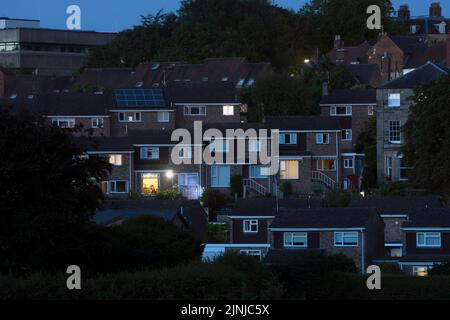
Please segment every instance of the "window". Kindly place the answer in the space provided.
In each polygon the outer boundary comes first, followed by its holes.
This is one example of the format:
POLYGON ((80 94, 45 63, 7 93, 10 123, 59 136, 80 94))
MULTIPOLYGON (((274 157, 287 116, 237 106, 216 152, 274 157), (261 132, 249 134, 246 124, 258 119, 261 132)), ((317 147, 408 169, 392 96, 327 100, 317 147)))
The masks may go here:
POLYGON ((283 134, 279 134, 279 143, 282 144, 289 145, 293 145, 297 144, 297 134, 293 133, 287 134, 281 133, 283 134))
POLYGON ((374 114, 374 106, 368 106, 368 116, 373 116, 374 114))
POLYGON ((109 181, 108 184, 108 193, 112 194, 123 193, 127 193, 128 191, 128 181, 109 181))
POLYGON ((152 160, 158 160, 159 158, 159 148, 153 147, 151 148, 145 147, 140 149, 140 157, 141 159, 152 160))
POLYGON ((410 29, 411 34, 416 34, 417 32, 417 25, 412 25, 411 24, 410 29))
POLYGON ((92 128, 103 128, 104 120, 103 118, 93 118, 92 121, 92 128))
POLYGON ((181 147, 179 150, 179 158, 182 159, 191 159, 192 157, 191 147, 181 147))
POLYGON ((430 266, 413 266, 413 276, 425 277, 428 276, 428 272, 433 268, 430 266))
POLYGON ((59 118, 53 118, 52 120, 52 124, 61 128, 74 128, 75 126, 75 119, 73 118, 63 118, 57 119, 59 118))
POLYGON ((261 250, 240 250, 240 254, 246 255, 248 256, 257 257, 259 261, 260 259, 261 261, 261 255, 262 257, 261 250))
POLYGON ((353 169, 354 167, 354 163, 353 159, 344 159, 344 168, 349 169, 353 169))
POLYGON ((199 175, 196 173, 182 173, 178 175, 178 184, 182 186, 197 186, 199 183, 199 175))
POLYGON ((260 179, 265 178, 270 175, 269 174, 270 167, 256 166, 250 166, 250 178, 255 179, 260 179))
POLYGON ((416 241, 417 247, 423 247, 440 248, 441 246, 441 233, 437 232, 432 233, 428 232, 418 232, 416 235, 416 241))
POLYGON ((229 141, 224 139, 214 139, 216 140, 212 140, 210 146, 210 151, 213 152, 223 152, 221 153, 229 152, 229 141))
POLYGON ((402 257, 402 248, 391 248, 390 251, 390 256, 393 257, 402 257))
POLYGON ((211 186, 214 187, 229 187, 230 185, 230 166, 212 166, 211 169, 211 186))
POLYGON ((234 106, 223 106, 223 115, 226 116, 233 116, 234 114, 234 106))
POLYGON ((125 120, 125 113, 121 112, 118 114, 119 122, 124 122, 125 120))
POLYGON ((342 129, 341 135, 341 139, 344 141, 351 141, 352 139, 352 130, 350 129, 344 129, 343 131, 342 129))
POLYGON ((408 180, 408 175, 411 169, 411 167, 408 167, 404 158, 402 157, 398 159, 399 180, 404 180, 404 181, 408 180))
POLYGON ((140 122, 141 120, 141 112, 127 113, 123 112, 119 112, 118 116, 119 122, 140 122))
POLYGON ((395 144, 397 144, 401 143, 401 121, 399 120, 390 120, 389 123, 389 142, 395 144))
POLYGON ((246 233, 257 233, 258 231, 258 220, 244 220, 243 223, 243 232, 246 233))
POLYGON ((334 235, 334 246, 338 247, 357 246, 358 244, 358 232, 335 232, 334 235))
MULTIPOLYGON (((141 114, 140 112, 136 112, 135 114, 134 112, 134 121, 135 121, 137 122, 141 121, 141 114)), ((132 121, 131 119, 129 116, 129 121, 132 121)))
POLYGON ((401 98, 399 93, 392 93, 394 94, 389 94, 388 101, 388 107, 400 107, 401 102, 401 98))
POLYGON ((329 134, 327 133, 317 133, 316 136, 316 144, 329 144, 329 134))
POLYGON ((113 155, 109 155, 109 163, 115 166, 122 166, 122 155, 120 154, 115 154, 113 155))
POLYGON ((249 152, 260 152, 261 150, 261 141, 257 139, 249 139, 249 144, 248 149, 249 147, 249 152))
POLYGON ((319 159, 321 160, 317 160, 317 170, 320 171, 334 171, 336 170, 335 161, 334 159, 319 159))
POLYGON ((307 248, 308 244, 307 243, 307 233, 305 232, 285 232, 284 235, 284 247, 290 247, 307 248))
POLYGON ((332 106, 330 109, 330 115, 333 116, 351 116, 352 114, 352 106, 332 106))
POLYGON ((169 112, 163 111, 159 112, 158 111, 157 116, 158 122, 169 122, 169 112))
POLYGON ((184 109, 184 114, 192 116, 203 115, 201 116, 206 115, 206 107, 204 106, 185 106, 184 109))
POLYGON ((246 79, 241 79, 243 78, 239 79, 236 85, 236 88, 242 88, 244 84, 245 80, 246 79))
POLYGON ((251 78, 247 81, 247 86, 249 87, 253 86, 253 85, 255 81, 255 79, 251 78))
POLYGON ((284 180, 291 179, 299 179, 299 161, 295 160, 284 160, 280 161, 280 178, 284 180))
POLYGON ((388 179, 392 179, 392 175, 393 171, 392 166, 393 162, 392 161, 392 157, 386 157, 386 176, 388 179))

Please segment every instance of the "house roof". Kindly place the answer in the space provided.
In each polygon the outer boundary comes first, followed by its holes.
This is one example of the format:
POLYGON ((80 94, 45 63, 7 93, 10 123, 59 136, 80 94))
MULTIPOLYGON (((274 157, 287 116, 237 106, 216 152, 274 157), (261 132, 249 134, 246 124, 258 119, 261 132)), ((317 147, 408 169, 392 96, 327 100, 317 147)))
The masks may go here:
POLYGON ((129 137, 125 136, 119 137, 115 137, 107 136, 109 137, 102 136, 100 137, 93 137, 93 144, 88 144, 88 151, 92 153, 99 152, 130 152, 134 151, 132 143, 129 137))
POLYGON ((346 67, 359 83, 364 84, 371 84, 371 80, 372 81, 375 74, 378 70, 376 64, 345 64, 346 67))
POLYGON ((167 89, 171 102, 179 104, 180 103, 230 103, 237 104, 240 102, 239 91, 236 87, 235 83, 230 82, 192 81, 186 82, 173 82, 168 85, 167 89))
POLYGON ((378 87, 380 89, 398 89, 415 88, 424 85, 450 73, 450 69, 446 67, 436 64, 432 62, 427 62, 427 63, 412 71, 396 79, 387 82, 378 87))
POLYGON ((405 221, 402 226, 404 228, 450 228, 450 208, 428 208, 426 209, 417 209, 413 211, 409 214, 409 220, 405 221))
POLYGON ((311 209, 292 211, 286 211, 280 212, 273 221, 270 227, 273 228, 316 228, 320 229, 325 228, 334 228, 338 229, 343 228, 366 228, 374 218, 379 219, 376 208, 319 208, 317 209, 311 209))
POLYGON ((352 198, 349 207, 376 207, 381 214, 408 214, 413 211, 419 208, 439 208, 443 206, 438 196, 375 196, 373 197, 363 197, 352 198))
POLYGON ((361 63, 367 63, 368 61, 368 52, 372 47, 372 45, 366 41, 356 46, 344 46, 342 49, 334 48, 327 54, 328 59, 333 62, 336 62, 337 58, 337 54, 338 50, 341 50, 346 51, 346 55, 348 62, 355 62, 357 61, 361 63))
POLYGON ((450 255, 445 254, 439 255, 434 255, 430 254, 428 255, 422 254, 418 255, 412 254, 407 254, 402 257, 398 258, 397 258, 400 263, 421 262, 423 263, 428 262, 450 262, 450 255))
POLYGON ((313 116, 270 116, 265 119, 266 123, 269 127, 273 129, 288 130, 310 131, 321 130, 327 130, 336 131, 342 129, 338 119, 335 117, 313 116))
MULTIPOLYGON (((232 210, 228 215, 231 216, 275 216, 277 213, 277 203, 276 199, 239 199, 235 204, 232 210)), ((311 198, 305 199, 278 199, 278 211, 285 211, 312 208, 319 208, 323 206, 322 200, 311 198)))
POLYGON ((355 90, 347 89, 344 90, 335 90, 331 91, 328 95, 322 97, 320 105, 329 105, 344 104, 346 105, 359 104, 376 105, 376 89, 353 89, 355 90))

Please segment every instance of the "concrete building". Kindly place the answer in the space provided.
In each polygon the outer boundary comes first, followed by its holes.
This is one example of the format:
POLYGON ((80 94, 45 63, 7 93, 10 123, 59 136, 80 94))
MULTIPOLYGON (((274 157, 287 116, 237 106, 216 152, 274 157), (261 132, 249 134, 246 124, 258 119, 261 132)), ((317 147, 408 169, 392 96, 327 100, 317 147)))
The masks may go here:
POLYGON ((41 28, 39 20, 24 20, 4 18, 0 18, 0 66, 8 68, 12 70, 27 73, 36 72, 43 75, 69 75, 81 68, 86 60, 90 52, 94 47, 108 43, 115 37, 116 33, 103 33, 91 31, 80 31, 48 29, 41 28))

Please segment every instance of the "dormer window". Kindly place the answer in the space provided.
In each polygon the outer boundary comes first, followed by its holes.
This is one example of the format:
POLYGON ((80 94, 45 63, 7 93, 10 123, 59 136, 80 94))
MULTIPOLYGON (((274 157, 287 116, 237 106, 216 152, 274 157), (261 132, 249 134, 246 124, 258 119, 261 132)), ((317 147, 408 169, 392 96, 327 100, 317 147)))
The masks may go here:
POLYGON ((400 107, 401 103, 401 98, 400 93, 390 93, 388 99, 388 106, 391 107, 400 107))
POLYGON ((13 100, 17 98, 17 94, 12 94, 10 97, 10 99, 14 99, 13 100))
POLYGON ((246 79, 241 79, 237 82, 236 87, 237 88, 242 88, 244 84, 245 80, 246 79))
POLYGON ((418 26, 416 25, 412 25, 411 24, 410 29, 411 34, 416 34, 417 32, 418 26))
POLYGON ((228 81, 229 78, 227 77, 222 77, 221 81, 224 82, 228 81))
POLYGON ((253 85, 255 81, 256 80, 252 78, 247 81, 247 86, 249 87, 253 86, 253 85))
POLYGON ((136 87, 139 88, 143 86, 143 82, 141 81, 140 81, 136 83, 136 87))
POLYGON ((34 98, 34 95, 28 95, 27 98, 28 99, 30 100, 34 98))

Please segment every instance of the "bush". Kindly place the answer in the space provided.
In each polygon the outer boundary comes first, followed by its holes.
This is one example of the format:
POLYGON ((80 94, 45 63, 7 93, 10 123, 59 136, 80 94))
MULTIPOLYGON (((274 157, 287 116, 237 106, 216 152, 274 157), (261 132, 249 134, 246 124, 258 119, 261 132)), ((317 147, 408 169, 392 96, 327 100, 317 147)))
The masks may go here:
POLYGON ((283 181, 280 186, 280 190, 283 194, 284 197, 287 198, 292 195, 293 189, 292 183, 288 181, 283 181))
POLYGON ((399 265, 398 264, 390 263, 382 263, 378 265, 380 267, 382 274, 395 274, 397 275, 404 274, 404 271, 400 269, 399 265))
POLYGON ((202 206, 208 208, 210 213, 212 213, 226 205, 227 201, 225 197, 218 191, 215 191, 210 188, 207 188, 203 193, 200 199, 202 206))
POLYGON ((243 185, 242 176, 238 175, 232 175, 230 181, 230 187, 233 198, 236 193, 238 196, 238 197, 242 196, 243 190, 243 185))
POLYGON ((351 198, 351 193, 347 191, 340 189, 336 189, 325 193, 324 198, 327 207, 336 208, 340 208, 347 207, 350 202, 351 198))
POLYGON ((213 223, 215 224, 209 223, 207 229, 207 236, 208 242, 219 243, 226 243, 227 241, 227 235, 230 230, 230 227, 228 223, 213 223))
POLYGON ((448 262, 438 265, 434 265, 432 269, 429 271, 429 275, 435 276, 436 275, 450 275, 450 263, 448 262))
POLYGON ((156 198, 160 200, 174 200, 178 198, 179 197, 179 193, 175 190, 167 189, 168 190, 163 190, 157 193, 156 198))

